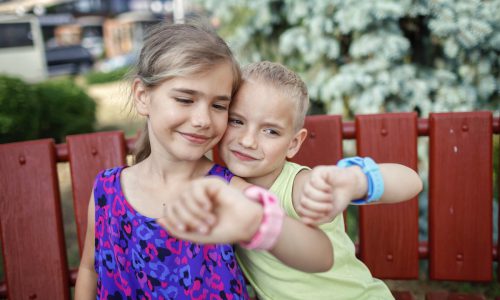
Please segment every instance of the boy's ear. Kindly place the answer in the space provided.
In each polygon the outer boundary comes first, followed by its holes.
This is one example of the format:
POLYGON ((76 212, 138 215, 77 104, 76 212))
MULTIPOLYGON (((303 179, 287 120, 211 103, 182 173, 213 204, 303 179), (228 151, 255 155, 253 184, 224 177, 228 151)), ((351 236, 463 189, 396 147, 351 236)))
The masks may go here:
POLYGON ((140 79, 136 79, 133 81, 132 88, 132 93, 134 104, 138 113, 143 116, 148 116, 149 114, 149 96, 146 88, 140 79))
POLYGON ((307 129, 303 128, 302 127, 295 135, 291 141, 288 148, 286 157, 289 159, 293 158, 300 149, 301 146, 307 136, 307 129))

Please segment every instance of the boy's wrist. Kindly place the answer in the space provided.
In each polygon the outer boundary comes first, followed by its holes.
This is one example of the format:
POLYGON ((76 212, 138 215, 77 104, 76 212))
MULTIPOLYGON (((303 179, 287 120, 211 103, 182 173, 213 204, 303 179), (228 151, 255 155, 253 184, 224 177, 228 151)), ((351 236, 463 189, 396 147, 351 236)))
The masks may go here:
POLYGON ((359 204, 364 204, 372 202, 377 201, 382 197, 384 190, 384 183, 382 175, 379 167, 374 160, 369 157, 352 157, 348 158, 344 158, 337 163, 337 167, 346 168, 352 166, 359 166, 366 178, 366 197, 356 199, 351 201, 352 203, 359 204))
POLYGON ((353 199, 361 199, 366 197, 367 196, 368 188, 368 181, 367 177, 363 172, 361 167, 359 166, 352 166, 347 168, 347 170, 349 170, 354 174, 355 182, 356 182, 354 191, 353 192, 353 199))

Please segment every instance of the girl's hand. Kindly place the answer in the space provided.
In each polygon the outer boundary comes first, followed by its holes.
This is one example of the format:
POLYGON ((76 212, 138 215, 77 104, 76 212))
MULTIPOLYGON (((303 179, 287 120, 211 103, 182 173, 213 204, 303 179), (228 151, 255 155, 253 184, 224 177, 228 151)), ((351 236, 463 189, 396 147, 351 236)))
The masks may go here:
POLYGON ((364 175, 359 167, 340 168, 335 166, 318 166, 311 170, 309 177, 304 184, 296 211, 302 219, 304 223, 318 225, 330 222, 339 214, 343 212, 352 200, 363 197, 366 192, 366 181, 364 175))
POLYGON ((245 197, 241 191, 228 185, 227 183, 216 177, 206 177, 193 181, 187 189, 176 199, 172 199, 166 209, 164 217, 156 221, 171 233, 179 238, 199 243, 235 243, 250 240, 260 225, 263 213, 261 205, 245 197))

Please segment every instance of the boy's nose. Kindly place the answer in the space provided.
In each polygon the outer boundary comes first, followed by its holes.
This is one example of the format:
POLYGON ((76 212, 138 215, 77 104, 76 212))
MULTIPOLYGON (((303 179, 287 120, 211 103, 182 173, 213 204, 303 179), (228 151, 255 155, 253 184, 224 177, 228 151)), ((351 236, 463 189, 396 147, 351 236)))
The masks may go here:
POLYGON ((256 149, 257 147, 257 139, 256 139, 254 134, 250 132, 247 131, 240 137, 239 142, 243 147, 252 149, 256 149))

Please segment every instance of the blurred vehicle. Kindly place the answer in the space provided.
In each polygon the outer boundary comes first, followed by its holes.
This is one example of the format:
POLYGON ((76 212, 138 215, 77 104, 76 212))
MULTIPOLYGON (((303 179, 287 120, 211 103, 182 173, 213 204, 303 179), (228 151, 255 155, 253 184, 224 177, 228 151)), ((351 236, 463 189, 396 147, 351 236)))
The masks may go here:
POLYGON ((68 46, 62 46, 50 48, 47 48, 45 52, 48 71, 49 75, 58 75, 71 74, 73 75, 85 73, 91 70, 94 63, 94 58, 88 49, 80 45, 72 45, 68 46))
POLYGON ((47 79, 47 67, 45 61, 44 47, 42 34, 37 17, 29 15, 22 16, 10 15, 0 15, 0 73, 7 74, 11 76, 17 76, 29 82, 38 82, 47 79))
POLYGON ((87 37, 83 37, 81 42, 82 46, 89 50, 89 51, 95 59, 98 59, 104 56, 104 45, 103 38, 100 36, 85 36, 87 37))

